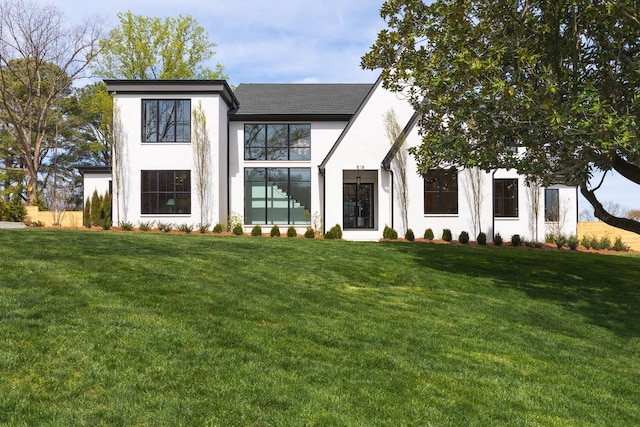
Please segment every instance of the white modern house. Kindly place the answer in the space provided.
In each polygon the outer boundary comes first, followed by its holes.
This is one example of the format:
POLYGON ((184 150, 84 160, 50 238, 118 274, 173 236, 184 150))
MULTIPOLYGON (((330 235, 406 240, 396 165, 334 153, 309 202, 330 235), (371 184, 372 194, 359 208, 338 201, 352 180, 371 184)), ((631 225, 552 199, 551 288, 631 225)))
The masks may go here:
POLYGON ((102 168, 84 168, 85 199, 97 188, 110 188, 113 193, 113 225, 123 222, 218 223, 231 216, 243 218, 247 232, 257 223, 268 230, 274 223, 282 227, 295 226, 300 233, 319 218, 326 230, 339 223, 347 240, 379 240, 386 225, 395 228, 400 236, 410 227, 419 238, 430 227, 438 239, 445 227, 451 230, 454 239, 464 230, 473 238, 483 230, 490 240, 496 232, 506 238, 519 233, 523 238, 541 240, 551 228, 575 235, 578 213, 576 188, 561 185, 545 188, 527 186, 525 177, 507 169, 485 172, 444 167, 430 171, 424 176, 418 174, 416 164, 406 149, 421 142, 411 105, 400 95, 384 89, 379 81, 373 84, 241 84, 233 91, 225 81, 189 81, 159 80, 149 81, 107 80, 107 87, 114 99, 114 155, 110 175, 102 168))

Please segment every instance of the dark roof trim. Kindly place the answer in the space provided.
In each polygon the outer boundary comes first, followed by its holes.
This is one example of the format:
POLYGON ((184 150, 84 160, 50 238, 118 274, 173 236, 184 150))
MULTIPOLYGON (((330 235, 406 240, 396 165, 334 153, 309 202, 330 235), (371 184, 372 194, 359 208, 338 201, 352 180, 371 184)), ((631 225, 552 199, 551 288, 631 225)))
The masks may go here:
POLYGON ((368 102, 375 91, 380 85, 383 77, 379 76, 376 82, 372 86, 367 95, 358 108, 347 125, 338 138, 322 162, 319 166, 320 173, 324 173, 326 165, 346 135, 349 131, 353 124, 357 119, 362 111, 364 107, 368 102))
POLYGON ((239 107, 239 103, 228 83, 224 80, 104 80, 108 91, 115 94, 119 93, 134 94, 193 94, 197 93, 204 94, 218 93, 232 110, 239 107))
POLYGON ((112 171, 112 167, 110 166, 78 166, 76 169, 83 175, 88 174, 109 173, 109 175, 112 171))
POLYGON ((284 122, 319 121, 349 121, 353 114, 270 114, 261 115, 257 114, 249 114, 245 115, 230 113, 229 116, 229 120, 236 122, 241 121, 246 122, 250 121, 255 122, 259 121, 262 122, 284 122))
POLYGON ((416 111, 414 113, 405 127, 398 136, 391 148, 382 161, 381 165, 385 170, 389 170, 391 162, 406 140, 407 136, 415 126, 417 124, 420 115, 416 111))

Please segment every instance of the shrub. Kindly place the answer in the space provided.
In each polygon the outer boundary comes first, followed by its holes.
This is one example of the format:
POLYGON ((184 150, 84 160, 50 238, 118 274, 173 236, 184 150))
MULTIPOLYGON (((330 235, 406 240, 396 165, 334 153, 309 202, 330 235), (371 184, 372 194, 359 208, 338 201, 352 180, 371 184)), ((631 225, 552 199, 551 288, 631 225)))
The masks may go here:
POLYGON ((442 240, 449 242, 453 241, 452 240, 452 234, 450 229, 443 229, 442 236, 442 240))
POLYGON ((413 241, 415 240, 415 236, 413 230, 411 229, 407 229, 407 230, 405 233, 405 239, 409 241, 413 241))
POLYGON ((153 227, 153 221, 149 222, 140 222, 138 228, 142 231, 150 231, 153 227))
POLYGON ((241 224, 237 223, 233 228, 232 232, 234 235, 241 236, 243 235, 243 228, 241 224))
POLYGON ((100 220, 100 225, 104 230, 108 230, 111 228, 112 224, 111 219, 109 218, 104 218, 100 220))
POLYGON ((614 251, 629 251, 630 247, 622 242, 621 236, 617 236, 615 240, 613 245, 612 248, 614 251))
POLYGON ((476 238, 477 243, 480 245, 486 245, 487 239, 486 233, 482 232, 480 232, 476 238))
POLYGON ((600 245, 600 240, 594 235, 592 236, 591 237, 591 248, 595 250, 599 250, 602 249, 600 245))
POLYGON ((281 233, 278 225, 273 225, 270 231, 270 236, 273 237, 280 237, 281 233))
POLYGON ((554 236, 554 240, 553 241, 556 245, 558 249, 560 249, 564 246, 565 246, 567 242, 567 237, 564 235, 559 233, 554 236))
POLYGON ((467 244, 469 241, 469 236, 468 232, 464 231, 462 231, 459 236, 458 239, 459 242, 463 244, 467 244))
POLYGON ((180 224, 177 228, 178 230, 187 234, 191 233, 193 230, 193 225, 184 223, 182 224, 180 224))
POLYGON ((520 235, 519 234, 515 234, 511 236, 511 245, 514 246, 519 246, 522 244, 522 240, 520 235))
POLYGON ((331 240, 336 239, 335 233, 334 232, 332 228, 331 230, 327 231, 324 236, 324 239, 328 239, 331 240))
POLYGON ((600 240, 599 245, 601 250, 602 249, 609 250, 612 248, 611 241, 609 237, 610 236, 603 236, 600 240))
POLYGON ((579 240, 576 235, 570 235, 567 240, 567 246, 572 250, 576 250, 579 244, 579 240))
POLYGON ((99 196, 97 190, 95 190, 91 198, 90 207, 90 214, 89 212, 90 220, 90 226, 99 226, 101 221, 101 201, 99 196))
POLYGON ((581 240, 580 243, 584 248, 589 249, 591 248, 592 244, 592 239, 590 236, 584 235, 581 240))
POLYGON ((336 224, 335 226, 331 228, 331 230, 335 236, 335 239, 342 239, 342 230, 339 224, 336 224))
MULTIPOLYGON (((89 228, 91 227, 90 212, 90 198, 87 198, 83 211, 83 226, 89 228)), ((1 213, 0 217, 2 217, 1 213)))
POLYGON ((256 225, 252 228, 251 232, 251 236, 262 236, 262 229, 260 225, 256 225))
POLYGON ((550 232, 545 234, 545 243, 554 243, 555 241, 555 234, 550 232))
POLYGON ((217 223, 214 227, 212 231, 214 233, 218 234, 223 232, 223 225, 219 223, 217 223))
POLYGON ((383 231, 383 238, 389 240, 393 240, 397 239, 398 235, 396 231, 392 228, 386 225, 383 231))
POLYGON ((315 238, 315 232, 312 227, 308 227, 305 232, 304 235, 305 238, 309 238, 311 239, 315 238))
POLYGON ((85 206, 85 212, 83 215, 83 224, 86 220, 85 226, 102 226, 104 229, 104 224, 108 222, 110 223, 109 228, 111 227, 112 217, 111 219, 112 197, 108 193, 103 196, 98 195, 97 190, 95 190, 90 200, 87 201, 88 206, 85 206), (87 219, 84 218, 85 215, 89 215, 87 219))
POLYGON ((525 247, 526 246, 530 248, 540 248, 544 245, 540 242, 539 242, 532 240, 524 240, 525 247))
POLYGON ((206 233, 209 229, 210 228, 210 224, 208 223, 199 223, 197 226, 199 232, 202 234, 206 233))
POLYGON ((174 225, 171 223, 169 223, 159 222, 157 226, 158 230, 168 233, 169 232, 173 229, 174 225))
POLYGON ((434 234, 431 228, 429 228, 425 230, 424 235, 424 239, 427 240, 433 240, 434 238, 434 234))
POLYGON ((501 246, 503 242, 503 240, 500 234, 501 233, 496 233, 493 238, 493 241, 494 245, 499 246, 501 246))
POLYGON ((297 236, 297 232, 295 228, 296 227, 290 226, 287 230, 287 237, 291 238, 295 238, 297 236))
POLYGON ((123 221, 119 223, 120 228, 124 231, 132 231, 133 229, 133 223, 127 221, 123 221))
POLYGON ((25 206, 22 203, 22 199, 20 195, 16 192, 11 195, 9 202, 6 205, 5 210, 6 220, 14 222, 21 222, 25 219, 27 214, 25 206))

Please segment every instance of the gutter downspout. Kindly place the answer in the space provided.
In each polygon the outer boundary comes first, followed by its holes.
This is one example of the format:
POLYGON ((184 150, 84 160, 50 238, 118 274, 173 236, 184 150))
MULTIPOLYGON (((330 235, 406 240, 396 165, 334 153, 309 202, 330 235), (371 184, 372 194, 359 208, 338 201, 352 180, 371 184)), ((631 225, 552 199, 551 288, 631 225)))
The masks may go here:
POLYGON ((322 231, 323 235, 326 234, 326 220, 325 222, 326 214, 326 199, 325 170, 319 164, 318 168, 320 175, 322 178, 322 193, 321 197, 322 201, 322 231))
POLYGON ((492 173, 492 179, 491 183, 492 191, 492 210, 491 208, 492 215, 491 213, 492 219, 492 240, 494 239, 496 234, 495 225, 495 209, 494 205, 495 201, 495 188, 494 184, 495 176, 497 169, 495 169, 492 173))

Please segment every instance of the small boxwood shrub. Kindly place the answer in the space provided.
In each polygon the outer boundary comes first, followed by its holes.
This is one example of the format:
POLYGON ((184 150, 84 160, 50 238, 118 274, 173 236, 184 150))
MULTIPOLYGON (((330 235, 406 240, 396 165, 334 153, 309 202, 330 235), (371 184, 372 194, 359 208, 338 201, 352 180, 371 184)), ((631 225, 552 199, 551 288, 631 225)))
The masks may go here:
POLYGON ((270 236, 273 237, 280 237, 281 233, 278 225, 273 225, 270 231, 270 236))
POLYGON ((622 242, 621 236, 617 236, 612 247, 613 251, 629 251, 630 247, 622 242))
POLYGON ((413 230, 409 228, 409 229, 406 230, 405 235, 405 239, 409 241, 413 241, 415 240, 415 236, 413 230))
POLYGON ((224 228, 222 224, 218 223, 214 226, 212 232, 217 234, 222 233, 224 228))
POLYGON ((567 240, 567 246, 572 250, 576 250, 579 244, 579 239, 574 235, 570 235, 568 239, 567 240))
POLYGON ((496 233, 493 238, 493 241, 494 245, 499 246, 501 246, 503 242, 502 235, 501 237, 500 233, 496 233))
POLYGON ((383 231, 383 238, 389 240, 394 240, 398 238, 398 236, 397 231, 392 228, 386 225, 383 231))
POLYGON ((325 239, 331 240, 336 239, 335 233, 334 232, 332 228, 331 230, 329 230, 325 233, 324 238, 325 239))
POLYGON ((518 234, 513 234, 511 237, 511 245, 514 246, 519 246, 522 244, 522 240, 520 235, 518 234))
POLYGON ((559 233, 555 235, 554 238, 553 242, 555 243, 557 248, 560 249, 566 245, 567 243, 567 237, 564 235, 559 233))
POLYGON ((480 245, 486 245, 487 239, 486 233, 482 232, 480 232, 476 238, 477 243, 480 245))
POLYGON ((290 226, 287 230, 287 237, 291 238, 295 238, 297 236, 297 232, 295 228, 296 227, 290 226))
POLYGON ((332 227, 330 231, 332 231, 335 237, 333 238, 338 239, 342 239, 342 230, 340 225, 338 224, 337 224, 333 227, 332 227))
POLYGON ((260 225, 256 225, 252 228, 251 233, 251 235, 254 236, 261 236, 262 234, 262 229, 260 225))
POLYGON ((238 223, 233 228, 232 232, 234 235, 241 236, 243 235, 243 229, 242 225, 238 223))
POLYGON ((452 240, 452 234, 450 229, 443 229, 442 236, 442 240, 449 242, 453 241, 452 240))
POLYGON ((458 241, 462 244, 467 244, 469 241, 469 236, 468 232, 464 231, 462 231, 459 236, 458 239, 458 241))
POLYGON ((424 239, 426 240, 430 240, 430 241, 434 239, 434 234, 431 228, 429 228, 425 230, 424 235, 424 239))
POLYGON ((585 249, 590 249, 592 244, 592 239, 590 236, 584 235, 581 240, 580 243, 585 249))
POLYGON ((612 248, 611 239, 608 237, 610 236, 602 236, 599 242, 600 249, 610 250, 612 248))
POLYGON ((307 227, 306 232, 305 230, 304 237, 306 238, 313 239, 315 238, 315 234, 314 230, 310 227, 307 227))

